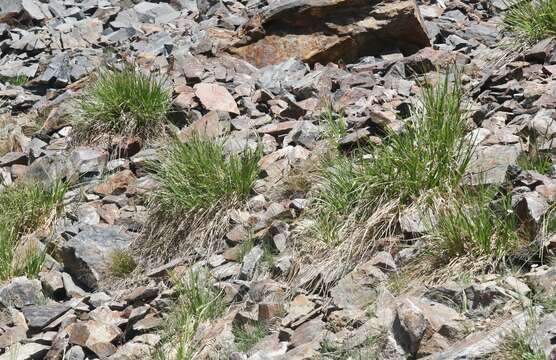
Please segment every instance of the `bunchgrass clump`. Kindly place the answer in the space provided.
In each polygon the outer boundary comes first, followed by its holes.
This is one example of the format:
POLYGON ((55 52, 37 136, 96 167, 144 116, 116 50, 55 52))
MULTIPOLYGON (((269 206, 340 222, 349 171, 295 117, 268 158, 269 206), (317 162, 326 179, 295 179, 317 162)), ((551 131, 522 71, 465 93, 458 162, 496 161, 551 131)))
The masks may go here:
POLYGON ((175 251, 185 251, 194 247, 209 247, 227 232, 227 211, 233 207, 240 205, 251 193, 253 185, 259 174, 260 170, 258 163, 262 154, 259 148, 252 150, 248 149, 238 154, 227 154, 220 140, 212 140, 197 136, 193 136, 183 143, 175 140, 161 152, 160 161, 153 164, 151 169, 160 186, 150 200, 151 214, 143 234, 134 247, 148 257, 158 259, 168 256, 175 256, 175 251))
POLYGON ((173 277, 174 287, 177 297, 176 303, 166 318, 165 325, 162 330, 162 340, 153 355, 155 359, 192 360, 197 349, 197 345, 194 340, 197 329, 202 322, 214 319, 222 315, 226 308, 223 298, 221 293, 214 290, 209 282, 207 271, 200 270, 196 271, 191 270, 182 278, 173 277), (173 352, 175 352, 174 356, 169 355, 173 352))
POLYGON ((324 108, 321 114, 321 122, 324 126, 324 130, 323 134, 325 138, 334 143, 336 142, 347 134, 348 127, 344 116, 342 112, 336 113, 330 104, 327 104, 324 108))
POLYGON ((133 256, 127 251, 123 249, 118 249, 113 251, 109 254, 108 263, 108 272, 113 276, 123 278, 130 274, 134 271, 137 266, 137 264, 133 256))
POLYGON ((514 250, 519 243, 520 237, 518 231, 518 219, 512 208, 510 196, 498 194, 495 188, 487 187, 470 189, 461 189, 454 194, 446 201, 446 205, 438 211, 436 224, 432 224, 431 232, 438 243, 438 251, 441 256, 448 258, 467 255, 473 255, 477 257, 485 256, 500 259, 514 250))
POLYGON ((264 323, 260 322, 253 321, 242 324, 234 324, 232 331, 235 341, 238 350, 242 352, 246 352, 250 350, 250 349, 267 335, 268 331, 264 323))
POLYGON ((404 132, 400 134, 394 132, 389 133, 383 144, 365 149, 360 149, 348 157, 340 156, 324 161, 316 189, 312 220, 309 229, 314 238, 323 239, 325 243, 335 246, 351 236, 369 236, 370 231, 354 231, 362 224, 368 229, 380 222, 380 217, 392 224, 392 213, 388 214, 388 208, 396 212, 400 205, 411 204, 427 191, 446 192, 460 182, 469 161, 472 149, 465 141, 466 123, 465 113, 462 104, 463 93, 458 75, 452 77, 448 74, 438 79, 434 84, 423 84, 420 100, 414 107, 412 116, 408 121, 404 132))
POLYGON ((556 35, 556 1, 552 0, 509 0, 507 3, 508 8, 505 13, 504 20, 504 24, 506 31, 515 34, 519 39, 528 43, 532 43, 556 35))
POLYGON ((30 233, 51 222, 58 212, 66 189, 65 185, 57 182, 49 190, 36 183, 19 183, 5 188, 0 194, 0 280, 4 280, 13 276, 24 275, 32 277, 37 275, 41 268, 46 254, 44 250, 33 244, 23 244, 21 240, 22 236, 30 233))
POLYGON ((160 187, 155 196, 155 201, 162 210, 169 213, 199 211, 207 210, 216 206, 233 204, 244 199, 250 195, 253 184, 260 171, 258 163, 262 153, 258 150, 246 150, 240 154, 226 155, 222 143, 195 136, 184 142, 174 141, 163 154, 162 160, 154 169, 156 177, 160 183, 160 187))
POLYGON ((82 118, 77 124, 77 136, 86 140, 90 140, 102 134, 138 136, 143 139, 147 139, 157 135, 163 130, 164 121, 171 104, 171 94, 163 79, 153 74, 146 74, 127 65, 122 70, 112 69, 101 71, 98 77, 85 91, 80 103, 82 118))

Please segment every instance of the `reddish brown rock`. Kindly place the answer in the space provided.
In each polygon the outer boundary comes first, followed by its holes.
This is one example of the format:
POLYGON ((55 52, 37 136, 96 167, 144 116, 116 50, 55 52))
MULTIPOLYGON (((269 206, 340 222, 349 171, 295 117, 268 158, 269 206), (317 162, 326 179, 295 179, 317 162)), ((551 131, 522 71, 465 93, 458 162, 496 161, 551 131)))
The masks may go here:
POLYGON ((209 110, 222 111, 239 114, 239 110, 234 99, 225 87, 217 84, 212 84, 203 83, 195 85, 195 94, 199 99, 204 107, 209 110))
POLYGON ((239 41, 230 51, 259 67, 279 63, 289 58, 297 58, 309 63, 325 63, 341 61, 350 61, 366 55, 376 55, 388 48, 397 47, 407 56, 423 48, 431 45, 415 0, 369 2, 356 0, 290 0, 288 1, 272 2, 246 24, 238 35, 239 41))

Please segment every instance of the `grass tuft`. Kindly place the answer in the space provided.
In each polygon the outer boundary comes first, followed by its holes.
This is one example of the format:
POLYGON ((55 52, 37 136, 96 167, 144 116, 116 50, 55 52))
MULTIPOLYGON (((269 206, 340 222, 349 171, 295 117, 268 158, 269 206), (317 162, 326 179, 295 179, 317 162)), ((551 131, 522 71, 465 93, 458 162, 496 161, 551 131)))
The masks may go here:
POLYGON ((259 173, 258 161, 262 158, 260 150, 253 151, 247 150, 240 154, 226 155, 221 143, 195 136, 184 143, 175 140, 164 153, 162 162, 155 166, 156 177, 161 185, 155 196, 155 202, 167 213, 198 211, 206 210, 219 204, 233 204, 250 196, 252 186, 259 173))
POLYGON ((222 315, 226 308, 221 293, 214 291, 208 280, 208 276, 206 271, 198 270, 200 271, 190 271, 181 279, 174 278, 174 287, 177 296, 177 300, 173 308, 167 317, 162 333, 162 342, 154 353, 154 359, 161 360, 165 359, 182 360, 189 360, 193 359, 196 349, 196 345, 194 339, 197 329, 202 322, 214 319, 222 315), (169 349, 175 349, 175 356, 169 356, 169 349))
POLYGON ((4 76, 0 76, 0 82, 17 86, 21 86, 25 84, 29 81, 29 77, 25 75, 22 74, 10 77, 4 76))
POLYGON ((448 258, 471 254, 477 257, 484 256, 491 256, 496 259, 502 258, 518 246, 520 238, 518 232, 518 219, 512 208, 510 196, 497 194, 497 189, 490 187, 466 189, 459 190, 449 198, 446 205, 438 211, 438 216, 436 224, 432 225, 432 233, 439 243, 439 253, 448 258))
POLYGON ((255 345, 267 335, 268 331, 265 325, 261 322, 249 322, 242 324, 234 324, 232 331, 235 339, 235 343, 239 351, 243 352, 247 352, 255 345))
POLYGON ((33 278, 40 271, 46 255, 45 251, 35 245, 22 243, 21 239, 23 235, 28 234, 49 223, 59 211, 64 194, 67 189, 65 185, 57 182, 48 190, 38 184, 30 183, 19 183, 4 189, 0 194, 0 280, 4 280, 13 276, 26 275, 33 278), (23 256, 17 252, 24 252, 23 256))
POLYGON ((113 276, 122 278, 125 277, 133 272, 137 266, 137 264, 133 256, 127 251, 123 249, 118 249, 113 251, 109 254, 108 265, 108 272, 113 276))
POLYGON ((77 137, 86 140, 90 140, 101 134, 138 136, 143 139, 158 135, 163 127, 166 114, 171 104, 171 93, 165 84, 165 80, 151 74, 145 74, 128 65, 122 70, 109 69, 101 71, 98 77, 85 91, 80 103, 82 118, 76 125, 77 137))
POLYGON ((224 236, 228 223, 228 210, 241 204, 251 193, 252 187, 260 172, 259 163, 261 156, 261 149, 252 150, 246 149, 243 153, 226 155, 222 143, 197 136, 193 136, 184 143, 175 140, 161 152, 161 161, 153 164, 151 169, 159 183, 159 187, 150 200, 150 209, 151 213, 143 233, 134 246, 143 255, 156 261, 171 256, 175 256, 177 251, 186 251, 194 247, 209 247, 224 236))
POLYGON ((338 113, 334 111, 332 105, 327 104, 324 108, 321 114, 321 121, 324 125, 324 131, 323 136, 327 139, 333 143, 335 143, 343 137, 348 134, 348 129, 346 121, 342 112, 338 113))
POLYGON ((507 3, 508 9, 505 14, 504 20, 504 24, 506 31, 513 33, 520 39, 529 43, 533 43, 548 37, 556 35, 556 2, 553 0, 509 0, 507 3))
POLYGON ((392 214, 387 214, 390 207, 395 213, 399 207, 413 202, 429 191, 446 192, 459 183, 464 173, 470 158, 472 148, 466 144, 464 137, 467 128, 465 114, 462 108, 463 96, 459 73, 454 76, 447 74, 432 84, 423 84, 420 101, 414 106, 412 116, 406 124, 405 131, 400 134, 393 132, 389 133, 383 144, 364 149, 360 149, 348 157, 338 155, 322 162, 322 167, 315 191, 315 200, 307 228, 314 238, 325 240, 319 242, 335 247, 346 239, 356 237, 369 236, 371 224, 375 226, 381 217, 392 224, 392 214), (360 232, 353 230, 364 225, 367 229, 360 232))

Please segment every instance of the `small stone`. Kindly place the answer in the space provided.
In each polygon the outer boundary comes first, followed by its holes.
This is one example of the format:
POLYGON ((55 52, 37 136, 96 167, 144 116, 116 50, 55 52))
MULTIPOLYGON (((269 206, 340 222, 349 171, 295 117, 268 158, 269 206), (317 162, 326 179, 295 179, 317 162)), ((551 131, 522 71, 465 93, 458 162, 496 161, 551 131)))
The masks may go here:
POLYGON ((234 99, 225 87, 215 84, 200 83, 194 86, 195 94, 199 99, 205 108, 209 110, 222 111, 233 113, 239 115, 239 110, 234 99))

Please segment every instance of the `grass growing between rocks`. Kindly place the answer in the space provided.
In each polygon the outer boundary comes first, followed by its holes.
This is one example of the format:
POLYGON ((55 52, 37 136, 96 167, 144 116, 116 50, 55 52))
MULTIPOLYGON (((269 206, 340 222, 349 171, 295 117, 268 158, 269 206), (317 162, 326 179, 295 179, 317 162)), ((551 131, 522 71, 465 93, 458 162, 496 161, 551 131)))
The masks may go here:
POLYGON ((208 242, 219 240, 227 229, 227 210, 239 205, 251 194, 252 187, 260 172, 258 163, 261 157, 260 148, 253 150, 248 149, 238 154, 226 154, 221 142, 195 136, 182 143, 176 140, 161 153, 161 161, 154 164, 152 170, 160 185, 151 200, 152 215, 149 220, 141 247, 153 253, 163 253, 175 255, 174 250, 186 248, 190 246, 202 247, 209 246, 208 242), (174 240, 179 239, 179 244, 174 240))
POLYGON ((148 139, 159 134, 163 130, 165 118, 171 104, 171 92, 166 86, 164 80, 152 74, 145 74, 127 65, 123 70, 110 69, 101 71, 98 77, 85 91, 80 103, 82 118, 76 125, 76 137, 87 142, 93 140, 101 134, 138 136, 143 139, 148 139))
POLYGON ((504 24, 506 31, 513 33, 521 40, 531 43, 541 40, 548 37, 556 35, 556 1, 552 0, 511 0, 507 2, 508 9, 505 14, 504 19, 504 24))
POLYGON ((427 192, 446 193, 459 184, 469 161, 472 148, 465 143, 466 123, 465 114, 462 108, 463 94, 459 76, 447 74, 432 84, 423 84, 419 102, 414 106, 412 116, 406 123, 406 129, 402 134, 390 133, 382 145, 360 149, 348 157, 339 156, 323 162, 319 180, 314 192, 314 205, 304 226, 304 232, 316 241, 310 241, 309 248, 315 248, 315 243, 322 249, 334 248, 339 256, 359 256, 373 246, 373 239, 387 235, 394 227, 399 210, 415 202, 427 192))
POLYGON ((496 360, 500 359, 509 360, 544 360, 545 358, 544 354, 536 351, 529 346, 529 341, 534 331, 535 324, 537 319, 536 316, 533 316, 526 325, 525 329, 521 330, 515 330, 507 337, 502 345, 500 351, 491 359, 496 360))
POLYGON ((233 327, 232 332, 234 336, 236 346, 238 351, 244 352, 248 352, 250 349, 267 335, 268 331, 265 325, 261 322, 250 322, 242 324, 235 324, 233 327))
POLYGON ((45 251, 36 244, 22 242, 21 237, 51 223, 59 211, 64 194, 67 189, 63 183, 55 183, 51 189, 46 189, 37 184, 29 183, 19 183, 5 188, 0 194, 0 280, 4 280, 14 276, 25 275, 33 278, 40 271, 46 255, 45 251))
POLYGON ((134 271, 137 266, 137 264, 133 256, 127 251, 123 249, 118 249, 110 253, 108 260, 108 273, 115 277, 123 278, 130 274, 134 271))
POLYGON ((521 242, 518 232, 518 220, 511 206, 511 197, 497 193, 497 188, 487 187, 477 187, 472 189, 461 189, 457 191, 446 201, 446 205, 437 211, 437 222, 432 225, 431 233, 437 241, 439 246, 438 253, 444 257, 451 258, 472 254, 476 257, 487 256, 492 256, 497 259, 503 258, 521 242))
POLYGON ((0 82, 17 86, 21 86, 28 82, 29 81, 29 77, 25 75, 19 75, 10 77, 5 76, 1 76, 0 78, 0 82))
POLYGON ((178 278, 174 277, 174 288, 177 298, 175 305, 171 311, 167 316, 162 333, 162 342, 152 356, 156 360, 164 360, 168 359, 177 360, 190 360, 194 358, 197 348, 194 338, 200 324, 206 321, 215 319, 223 314, 226 308, 224 301, 220 293, 212 289, 211 285, 208 280, 208 276, 207 272, 201 270, 197 271, 190 270, 183 278, 178 278))

